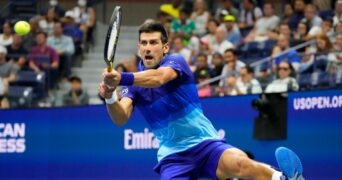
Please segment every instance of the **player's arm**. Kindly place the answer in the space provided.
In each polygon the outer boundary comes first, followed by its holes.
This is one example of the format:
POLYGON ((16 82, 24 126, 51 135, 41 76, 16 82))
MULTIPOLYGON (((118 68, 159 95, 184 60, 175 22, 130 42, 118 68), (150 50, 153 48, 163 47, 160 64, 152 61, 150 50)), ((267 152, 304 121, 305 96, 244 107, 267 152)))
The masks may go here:
POLYGON ((101 83, 99 87, 99 92, 100 96, 106 99, 110 99, 114 98, 113 102, 111 102, 107 103, 107 110, 112 120, 116 125, 120 126, 126 123, 130 117, 133 109, 133 101, 129 98, 125 97, 123 98, 119 101, 115 91, 107 85, 103 83, 101 83))
POLYGON ((161 86, 174 79, 178 76, 177 72, 171 67, 160 67, 156 69, 152 69, 134 73, 118 73, 118 72, 114 70, 111 72, 104 71, 103 75, 104 77, 104 83, 109 86, 111 87, 115 87, 118 85, 123 85, 128 86, 133 85, 148 88, 152 88, 161 86))
POLYGON ((147 70, 135 73, 133 73, 134 77, 134 85, 148 88, 152 88, 161 86, 174 79, 177 78, 177 73, 173 68, 169 67, 158 67, 160 68, 147 70))

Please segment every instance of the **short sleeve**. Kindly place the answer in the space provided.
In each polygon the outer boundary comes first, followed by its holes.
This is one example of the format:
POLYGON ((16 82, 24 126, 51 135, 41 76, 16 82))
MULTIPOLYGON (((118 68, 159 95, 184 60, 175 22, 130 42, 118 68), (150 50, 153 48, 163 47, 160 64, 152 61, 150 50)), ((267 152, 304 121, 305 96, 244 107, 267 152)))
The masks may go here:
POLYGON ((185 75, 189 75, 192 74, 190 69, 183 56, 179 55, 181 54, 176 54, 167 55, 161 63, 160 67, 170 67, 176 71, 179 76, 179 77, 183 78, 185 75))
POLYGON ((124 97, 126 97, 132 99, 134 101, 135 99, 134 86, 123 86, 121 90, 122 99, 124 97))

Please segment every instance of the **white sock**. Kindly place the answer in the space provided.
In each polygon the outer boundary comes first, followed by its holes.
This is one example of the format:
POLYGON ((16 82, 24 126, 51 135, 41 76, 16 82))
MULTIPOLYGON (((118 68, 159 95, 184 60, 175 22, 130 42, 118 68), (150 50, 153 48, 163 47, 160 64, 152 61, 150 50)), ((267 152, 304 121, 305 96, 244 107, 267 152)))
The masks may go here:
POLYGON ((282 175, 283 176, 282 172, 276 171, 275 170, 272 176, 272 180, 281 180, 282 175))

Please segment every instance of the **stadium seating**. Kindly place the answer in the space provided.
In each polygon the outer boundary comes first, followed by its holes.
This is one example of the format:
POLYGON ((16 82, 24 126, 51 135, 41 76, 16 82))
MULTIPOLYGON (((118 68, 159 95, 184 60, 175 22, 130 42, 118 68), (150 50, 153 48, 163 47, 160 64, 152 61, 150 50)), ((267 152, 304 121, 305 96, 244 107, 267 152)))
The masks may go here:
POLYGON ((33 98, 33 89, 32 87, 22 86, 11 86, 13 85, 9 86, 8 99, 9 97, 10 107, 12 108, 31 107, 33 98))
POLYGON ((45 81, 46 77, 44 72, 34 73, 36 72, 30 71, 21 71, 17 74, 17 78, 16 81, 11 83, 11 85, 16 86, 27 87, 31 87, 33 92, 32 93, 32 97, 37 100, 44 97, 45 95, 45 81))

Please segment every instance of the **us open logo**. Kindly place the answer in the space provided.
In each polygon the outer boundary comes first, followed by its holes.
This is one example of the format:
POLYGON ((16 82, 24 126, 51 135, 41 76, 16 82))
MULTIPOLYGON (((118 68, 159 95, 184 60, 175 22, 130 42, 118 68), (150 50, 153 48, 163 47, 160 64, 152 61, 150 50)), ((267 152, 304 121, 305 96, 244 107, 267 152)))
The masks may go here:
POLYGON ((26 149, 25 140, 25 127, 26 129, 25 123, 0 123, 0 153, 24 153, 26 149))

